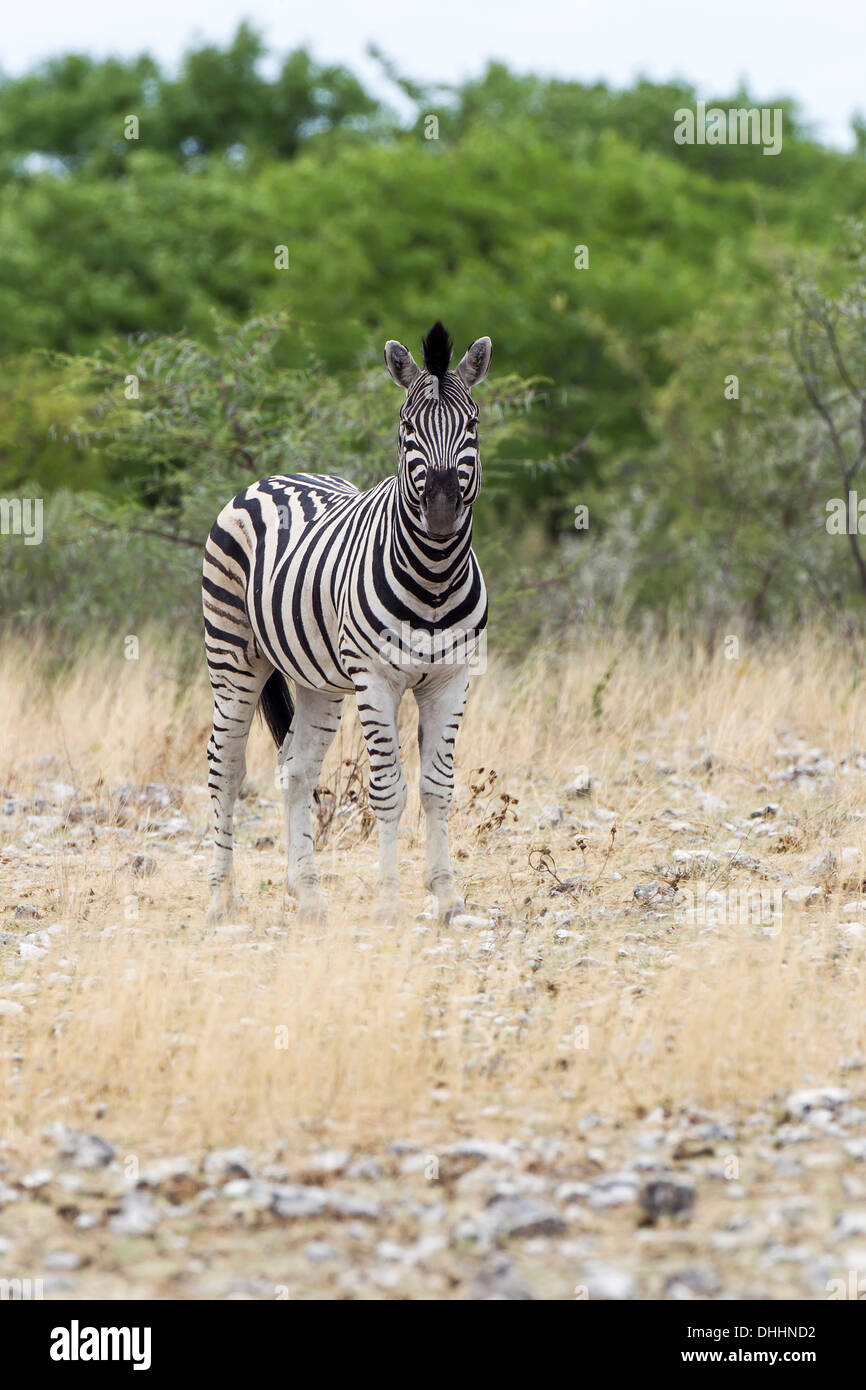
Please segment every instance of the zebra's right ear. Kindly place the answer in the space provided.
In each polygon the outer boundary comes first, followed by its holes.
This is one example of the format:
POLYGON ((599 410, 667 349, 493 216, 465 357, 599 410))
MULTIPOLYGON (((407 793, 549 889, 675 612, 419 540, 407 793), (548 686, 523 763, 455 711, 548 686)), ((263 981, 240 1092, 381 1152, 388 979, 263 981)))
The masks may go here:
POLYGON ((385 344, 384 357, 386 366, 394 381, 408 390, 419 375, 421 370, 406 347, 397 341, 390 340, 385 344))
POLYGON ((491 338, 484 336, 471 344, 455 371, 466 387, 470 389, 484 379, 489 368, 492 352, 491 338))

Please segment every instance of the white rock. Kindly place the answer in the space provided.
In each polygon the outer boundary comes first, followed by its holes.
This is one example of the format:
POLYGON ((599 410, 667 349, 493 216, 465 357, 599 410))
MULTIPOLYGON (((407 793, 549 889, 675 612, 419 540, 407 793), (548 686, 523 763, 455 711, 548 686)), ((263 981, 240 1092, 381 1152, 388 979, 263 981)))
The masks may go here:
POLYGON ((139 1181, 149 1186, 157 1187, 173 1178, 177 1178, 189 1175, 193 1169, 190 1159, 181 1156, 157 1159, 142 1170, 139 1181))
POLYGON ((76 1270, 81 1266, 81 1257, 73 1251, 62 1250, 48 1251, 44 1259, 44 1268, 51 1269, 76 1270))
POLYGON ((27 941, 23 941, 19 943, 18 951, 21 958, 25 960, 38 961, 44 958, 47 954, 47 949, 38 946, 27 941))
POLYGON ((602 1300, 615 1301, 634 1299, 636 1289, 635 1282, 631 1275, 613 1266, 601 1263, 586 1266, 584 1276, 581 1282, 586 1285, 590 1300, 602 1300))
POLYGON ((835 1222, 833 1228, 836 1240, 841 1241, 853 1236, 866 1236, 866 1211, 853 1210, 840 1213, 835 1222))
POLYGON ((513 1147, 504 1143, 479 1139, 471 1139, 458 1142, 443 1150, 443 1155, 477 1157, 490 1162, 498 1162, 513 1165, 518 1161, 518 1157, 513 1147))
POLYGON ((351 1160, 351 1155, 348 1151, 338 1150, 325 1150, 313 1155, 310 1160, 310 1168, 326 1173, 340 1173, 347 1167, 351 1160))
POLYGON ((119 1211, 110 1221, 111 1228, 116 1234, 132 1236, 147 1236, 154 1232, 159 1223, 160 1215, 149 1193, 136 1189, 122 1197, 119 1211))
POLYGON ((817 885, 799 885, 785 890, 783 895, 786 900, 796 906, 809 906, 823 899, 823 892, 817 885))
POLYGON ((37 1190, 45 1186, 52 1181, 54 1175, 51 1169, 45 1168, 40 1168, 22 1176, 20 1180, 20 1186, 28 1190, 37 1190))
POLYGON ((115 1156, 115 1150, 108 1142, 95 1135, 89 1135, 71 1128, 61 1123, 56 1123, 46 1131, 47 1137, 53 1138, 57 1144, 59 1157, 75 1167, 86 1169, 95 1169, 107 1166, 115 1156))
POLYGON ((838 1108, 850 1100, 850 1092, 840 1087, 826 1086, 818 1088, 805 1089, 791 1093, 786 1100, 787 1112, 793 1117, 799 1119, 819 1110, 830 1110, 838 1108))
POLYGON ((247 1149, 242 1147, 227 1149, 215 1149, 208 1153, 204 1162, 204 1171, 209 1180, 230 1174, 234 1177, 251 1176, 251 1168, 250 1157, 247 1149))

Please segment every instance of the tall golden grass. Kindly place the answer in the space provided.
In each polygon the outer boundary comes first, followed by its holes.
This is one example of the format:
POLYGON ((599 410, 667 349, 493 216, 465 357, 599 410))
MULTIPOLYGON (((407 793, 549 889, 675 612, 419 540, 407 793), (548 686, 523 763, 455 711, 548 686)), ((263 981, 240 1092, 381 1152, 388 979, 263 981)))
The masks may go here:
MULTIPOLYGON (((8 643, 0 667, 0 786, 17 802, 35 798, 55 778, 101 812, 95 827, 70 819, 45 850, 21 851, 25 813, 1 818, 0 867, 6 884, 0 996, 23 1007, 0 1017, 2 1139, 26 1151, 51 1119, 93 1128, 140 1154, 242 1142, 271 1151, 312 1134, 362 1146, 411 1132, 440 1143, 447 1135, 570 1131, 588 1110, 626 1118, 663 1106, 738 1108, 800 1084, 839 1081, 841 1059, 866 1046, 863 945, 840 945, 841 888, 829 883, 824 903, 786 911, 775 935, 733 923, 712 928, 644 915, 632 896, 678 844, 659 815, 674 802, 715 853, 733 837, 724 822, 773 800, 797 831, 782 854, 757 841, 745 847, 788 881, 811 882, 807 865, 839 842, 862 848, 866 777, 838 777, 827 795, 773 782, 779 743, 799 738, 836 758, 866 744, 866 698, 851 651, 815 631, 731 661, 676 641, 637 643, 623 634, 564 653, 538 652, 517 668, 494 662, 473 690, 459 746, 452 840, 457 866, 483 919, 496 906, 493 926, 442 927, 429 917, 420 884, 423 838, 415 787, 403 828, 406 918, 390 931, 372 924, 375 842, 357 828, 331 837, 319 858, 333 906, 326 928, 301 926, 284 904, 273 750, 263 730, 253 730, 248 760, 250 793, 237 827, 237 875, 249 909, 245 922, 214 932, 203 928, 208 810, 202 784, 210 704, 204 677, 182 678, 176 654, 156 633, 144 636, 139 661, 124 661, 121 647, 79 657, 49 676, 44 652, 8 643), (179 839, 113 825, 117 786, 160 782, 177 789, 192 830, 179 839), (590 823, 597 809, 616 813, 583 830, 535 827, 535 815, 552 802, 590 823), (567 803, 561 790, 580 765, 590 769, 594 795, 567 803), (58 923, 45 957, 21 958, 19 940, 58 923), (588 891, 552 893, 554 876, 583 876, 588 891), (517 798, 518 820, 496 824, 501 792, 517 798), (129 859, 144 851, 157 862, 153 876, 137 878, 129 859), (17 901, 36 906, 40 920, 12 920, 17 901), (725 807, 699 811, 701 784, 725 807), (711 772, 693 771, 701 749, 715 758, 711 772), (253 839, 268 832, 274 849, 254 849, 253 839), (547 848, 547 870, 531 851, 547 848)), ((350 716, 322 776, 327 781, 359 748, 357 725, 350 716)), ((407 700, 405 738, 410 785, 418 772, 410 746, 415 719, 407 700)))

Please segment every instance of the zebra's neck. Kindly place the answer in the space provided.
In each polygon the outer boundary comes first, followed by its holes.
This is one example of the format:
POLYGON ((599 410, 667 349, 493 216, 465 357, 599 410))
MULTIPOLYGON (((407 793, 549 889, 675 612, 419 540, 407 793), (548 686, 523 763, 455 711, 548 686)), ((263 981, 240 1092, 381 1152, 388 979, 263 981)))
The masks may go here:
POLYGON ((413 594, 426 593, 440 603, 452 592, 460 591, 468 579, 473 562, 472 543, 472 512, 468 507, 456 533, 444 540, 431 538, 415 518, 403 499, 395 478, 390 511, 390 563, 393 577, 413 594))

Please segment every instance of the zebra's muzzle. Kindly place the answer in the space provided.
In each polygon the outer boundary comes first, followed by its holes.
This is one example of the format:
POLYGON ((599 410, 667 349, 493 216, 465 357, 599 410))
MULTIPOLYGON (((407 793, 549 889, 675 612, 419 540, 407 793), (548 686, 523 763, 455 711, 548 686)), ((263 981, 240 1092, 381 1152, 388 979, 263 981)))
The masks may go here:
POLYGON ((421 516, 428 534, 434 538, 445 538, 453 535, 462 518, 465 508, 460 489, 457 467, 449 468, 429 468, 421 501, 421 516))

